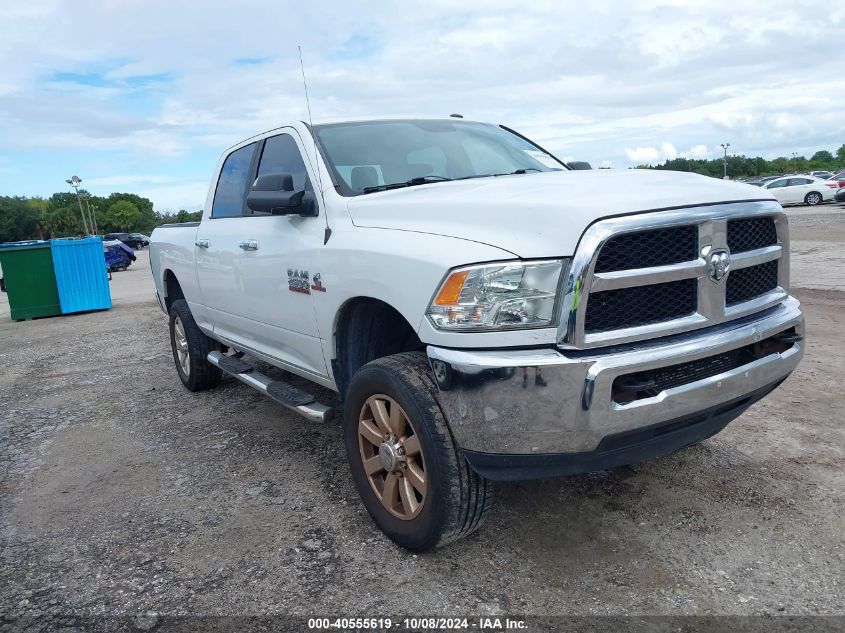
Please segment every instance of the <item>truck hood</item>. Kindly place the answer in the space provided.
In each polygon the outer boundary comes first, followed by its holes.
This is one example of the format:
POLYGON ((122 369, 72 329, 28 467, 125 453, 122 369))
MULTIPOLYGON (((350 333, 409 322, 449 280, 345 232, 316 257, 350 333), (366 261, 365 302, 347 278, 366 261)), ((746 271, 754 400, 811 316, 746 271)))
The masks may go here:
POLYGON ((355 226, 410 231, 448 236, 492 245, 524 258, 564 256, 573 254, 581 234, 593 222, 606 217, 661 209, 729 202, 775 199, 767 191, 754 186, 682 172, 651 170, 583 170, 524 174, 428 184, 358 196, 349 201, 348 208, 355 226))

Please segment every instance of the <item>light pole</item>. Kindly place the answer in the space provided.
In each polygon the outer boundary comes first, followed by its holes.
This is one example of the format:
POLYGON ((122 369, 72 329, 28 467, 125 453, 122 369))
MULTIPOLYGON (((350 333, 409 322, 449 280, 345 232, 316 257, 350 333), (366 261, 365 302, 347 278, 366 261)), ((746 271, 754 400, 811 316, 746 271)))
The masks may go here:
POLYGON ((83 223, 84 229, 86 234, 90 234, 86 217, 82 206, 82 202, 80 196, 78 188, 82 181, 78 176, 75 175, 65 181, 75 190, 83 223))
POLYGON ((99 233, 97 220, 96 216, 97 206, 92 204, 89 208, 92 215, 94 226, 94 234, 96 235, 99 233))
POLYGON ((727 170, 727 156, 728 148, 730 147, 730 143, 722 143, 720 144, 724 151, 724 160, 723 158, 724 174, 723 179, 728 179, 727 170))
POLYGON ((92 232, 95 236, 98 232, 98 230, 95 211, 96 211, 96 206, 90 204, 90 194, 86 193, 81 194, 81 198, 85 201, 89 221, 91 226, 92 232), (94 210, 92 213, 92 209, 94 210))
POLYGON ((797 152, 792 152, 792 155, 793 173, 797 173, 797 169, 796 162, 797 152))

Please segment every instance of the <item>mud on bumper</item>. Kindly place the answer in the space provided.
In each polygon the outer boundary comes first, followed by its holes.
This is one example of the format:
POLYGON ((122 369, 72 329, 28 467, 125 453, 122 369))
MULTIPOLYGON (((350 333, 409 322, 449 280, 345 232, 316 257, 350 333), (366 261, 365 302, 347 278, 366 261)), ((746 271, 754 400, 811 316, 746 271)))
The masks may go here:
POLYGON ((783 381, 797 365, 803 353, 804 322, 797 299, 791 298, 765 312, 706 330, 633 345, 582 352, 561 351, 556 349, 475 351, 428 347, 427 352, 440 389, 440 401, 456 439, 477 472, 492 479, 525 479, 588 472, 631 463, 664 454, 713 435, 783 381))

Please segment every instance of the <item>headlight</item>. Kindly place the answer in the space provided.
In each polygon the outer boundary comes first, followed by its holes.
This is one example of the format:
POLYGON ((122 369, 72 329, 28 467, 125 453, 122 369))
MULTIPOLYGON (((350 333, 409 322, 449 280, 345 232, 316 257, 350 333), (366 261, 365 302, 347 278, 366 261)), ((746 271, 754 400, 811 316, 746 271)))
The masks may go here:
POLYGON ((467 267, 454 270, 445 278, 426 313, 438 329, 473 331, 546 327, 555 325, 555 302, 562 273, 569 263, 569 259, 532 262, 507 262, 467 267))

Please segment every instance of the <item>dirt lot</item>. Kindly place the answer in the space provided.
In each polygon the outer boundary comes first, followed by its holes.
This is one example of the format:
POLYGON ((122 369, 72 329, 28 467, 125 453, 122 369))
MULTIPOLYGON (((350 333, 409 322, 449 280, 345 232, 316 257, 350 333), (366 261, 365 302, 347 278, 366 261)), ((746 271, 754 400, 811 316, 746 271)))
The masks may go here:
POLYGON ((245 386, 230 380, 215 391, 191 395, 180 386, 172 365, 164 317, 154 301, 145 251, 130 271, 114 274, 112 311, 18 323, 9 321, 7 303, 0 303, 0 539, 0 614, 135 614, 139 613, 395 615, 450 614, 845 614, 845 466, 843 320, 845 309, 845 208, 828 206, 820 210, 792 208, 794 293, 804 302, 809 335, 805 360, 783 386, 710 441, 648 463, 594 475, 498 486, 496 508, 478 535, 432 554, 413 556, 392 545, 371 525, 348 475, 338 421, 319 427, 296 417, 245 386))

